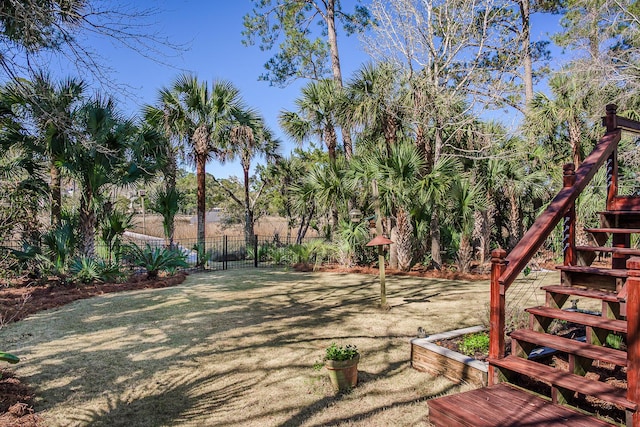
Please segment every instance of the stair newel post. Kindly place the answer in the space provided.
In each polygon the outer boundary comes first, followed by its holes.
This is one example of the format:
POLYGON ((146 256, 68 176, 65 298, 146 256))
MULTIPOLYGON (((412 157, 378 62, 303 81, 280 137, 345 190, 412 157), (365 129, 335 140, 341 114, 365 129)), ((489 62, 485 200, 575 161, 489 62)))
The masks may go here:
MULTIPOLYGON (((607 159, 606 164, 607 196, 607 200, 606 204, 608 210, 613 210, 616 196, 617 198, 618 184, 618 174, 617 147, 607 159)), ((607 133, 616 130, 618 126, 617 121, 617 106, 614 104, 608 104, 606 107, 606 115, 603 123, 606 127, 607 133)))
MULTIPOLYGON (((640 407, 640 257, 632 257, 625 262, 628 270, 627 287, 628 291, 627 302, 627 399, 632 402, 637 403, 640 407)), ((633 420, 632 425, 635 427, 640 427, 640 411, 633 412, 633 420)))
MULTIPOLYGON (((564 265, 576 265, 575 236, 575 226, 576 220, 575 203, 572 203, 571 206, 564 215, 563 228, 563 243, 564 265)), ((572 187, 575 183, 576 178, 575 171, 575 164, 571 163, 568 163, 563 166, 563 188, 572 187)))
MULTIPOLYGON (((506 251, 502 249, 494 249, 491 253, 491 268, 490 325, 490 335, 489 358, 494 359, 504 358, 505 354, 505 294, 504 287, 499 283, 499 279, 506 267, 506 251)), ((488 379, 490 385, 498 383, 499 379, 495 368, 490 364, 489 366, 488 379)))

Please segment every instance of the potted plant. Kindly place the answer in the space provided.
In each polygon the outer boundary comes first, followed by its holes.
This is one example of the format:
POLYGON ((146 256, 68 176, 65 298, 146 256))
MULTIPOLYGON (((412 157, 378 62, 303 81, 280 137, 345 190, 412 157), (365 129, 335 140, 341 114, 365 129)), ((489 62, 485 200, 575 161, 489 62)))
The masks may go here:
POLYGON ((333 342, 326 350, 324 360, 324 364, 328 371, 333 388, 337 392, 348 390, 356 386, 358 377, 357 365, 359 361, 360 355, 355 345, 338 346, 333 342))

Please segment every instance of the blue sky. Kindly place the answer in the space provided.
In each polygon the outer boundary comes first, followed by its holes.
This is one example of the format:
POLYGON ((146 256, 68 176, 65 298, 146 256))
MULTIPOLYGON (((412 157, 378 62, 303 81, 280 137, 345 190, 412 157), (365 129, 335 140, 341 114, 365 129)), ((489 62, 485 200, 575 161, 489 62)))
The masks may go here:
MULTIPOLYGON (((225 79, 231 81, 240 91, 247 104, 261 112, 267 123, 282 141, 282 154, 287 155, 295 146, 281 133, 277 123, 278 114, 283 109, 295 109, 294 102, 305 82, 298 81, 285 88, 270 86, 268 82, 258 81, 258 76, 264 72, 263 64, 272 56, 274 52, 262 52, 258 46, 245 47, 242 43, 243 17, 251 8, 252 1, 186 0, 160 1, 147 0, 134 3, 137 8, 154 7, 162 10, 155 18, 155 27, 159 33, 164 34, 175 44, 186 44, 188 49, 175 58, 157 58, 171 65, 156 62, 122 46, 115 45, 109 40, 94 38, 88 40, 91 46, 114 71, 112 75, 118 82, 128 84, 133 97, 120 96, 120 106, 130 114, 135 114, 142 105, 155 102, 157 90, 164 86, 169 86, 182 71, 192 72, 201 80, 225 79)), ((367 59, 358 46, 358 38, 344 36, 338 39, 342 57, 343 76, 347 77, 367 59)), ((222 165, 216 162, 209 162, 206 170, 218 177, 241 176, 241 169, 238 163, 222 165)), ((343 2, 346 8, 354 1, 343 2)), ((73 68, 66 68, 70 74, 73 68)))
MULTIPOLYGON (((228 79, 237 87, 248 105, 259 110, 268 124, 282 141, 282 154, 287 155, 295 146, 280 131, 277 122, 278 113, 284 109, 294 109, 294 101, 305 81, 298 81, 285 88, 274 87, 263 81, 258 81, 258 76, 263 73, 263 65, 275 52, 263 52, 256 46, 246 47, 242 44, 243 16, 251 9, 253 1, 247 0, 174 0, 168 1, 142 0, 134 3, 136 8, 150 7, 159 9, 153 28, 176 44, 185 44, 188 48, 177 57, 160 57, 157 62, 103 38, 91 38, 86 41, 114 71, 112 76, 117 82, 129 85, 132 97, 120 97, 120 106, 131 115, 139 111, 141 105, 155 102, 157 90, 170 84, 183 71, 193 72, 200 80, 228 79)), ((355 36, 348 37, 339 33, 339 44, 343 77, 346 81, 360 65, 368 60, 355 36)), ((216 162, 211 162, 207 167, 207 171, 220 178, 231 176, 241 176, 241 169, 237 163, 222 166, 216 162)), ((556 25, 557 19, 547 17, 534 21, 533 38, 542 37, 556 25)), ((353 7, 354 0, 343 0, 343 8, 350 11, 353 7)))

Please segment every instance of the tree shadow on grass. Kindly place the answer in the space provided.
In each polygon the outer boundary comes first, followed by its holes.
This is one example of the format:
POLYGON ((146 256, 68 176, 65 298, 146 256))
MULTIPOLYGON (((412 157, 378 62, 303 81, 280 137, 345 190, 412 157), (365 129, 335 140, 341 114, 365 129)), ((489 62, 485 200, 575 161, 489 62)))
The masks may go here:
MULTIPOLYGON (((320 424, 324 426, 338 425, 366 420, 383 411, 398 407, 407 407, 442 395, 456 389, 458 385, 452 383, 446 387, 429 394, 413 399, 397 400, 366 411, 357 412, 358 405, 354 405, 354 412, 352 416, 336 418, 329 421, 324 421, 320 424)), ((322 412, 331 405, 344 399, 347 395, 354 391, 340 392, 333 396, 326 396, 303 408, 297 413, 284 422, 279 425, 282 427, 292 427, 301 425, 310 420, 317 414, 322 412)), ((377 374, 370 373, 363 371, 358 371, 358 387, 364 386, 367 382, 374 381, 387 375, 391 375, 408 362, 397 362, 391 364, 383 371, 377 374)))

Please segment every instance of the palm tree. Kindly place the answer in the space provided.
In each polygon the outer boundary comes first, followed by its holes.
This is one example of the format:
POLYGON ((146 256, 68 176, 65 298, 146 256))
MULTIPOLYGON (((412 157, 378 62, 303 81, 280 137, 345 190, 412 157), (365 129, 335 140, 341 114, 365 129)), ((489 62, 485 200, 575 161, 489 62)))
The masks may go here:
POLYGON ((395 243, 392 247, 390 265, 407 272, 412 264, 414 257, 414 211, 422 209, 421 200, 418 196, 420 181, 424 160, 413 143, 406 141, 393 144, 387 156, 384 149, 372 150, 363 156, 365 189, 374 179, 377 183, 378 195, 372 194, 380 200, 381 213, 392 216, 395 221, 391 231, 392 239, 395 243))
POLYGON ((0 91, 0 190, 3 195, 3 202, 0 207, 0 239, 9 240, 19 233, 27 245, 35 245, 40 235, 39 231, 38 214, 42 201, 46 198, 48 191, 43 166, 37 155, 37 146, 33 136, 22 125, 18 117, 14 115, 11 106, 14 100, 7 96, 7 91, 0 91))
POLYGON ((421 213, 424 220, 429 221, 430 232, 432 237, 431 254, 432 261, 436 268, 440 269, 442 261, 439 241, 440 231, 440 223, 439 219, 443 214, 450 196, 450 192, 453 184, 461 173, 463 168, 459 159, 449 155, 441 155, 438 160, 432 167, 429 173, 421 177, 419 185, 420 190, 417 194, 421 199, 424 206, 426 207, 421 213), (437 242, 437 246, 433 244, 437 242))
POLYGON ((529 109, 529 115, 527 119, 529 132, 553 140, 558 137, 563 142, 568 139, 570 151, 570 157, 577 168, 581 163, 583 155, 583 142, 588 135, 588 126, 594 113, 594 105, 600 106, 597 100, 597 90, 593 85, 583 84, 590 79, 583 79, 576 76, 563 73, 558 73, 551 78, 549 82, 554 98, 550 97, 543 93, 536 93, 529 109))
POLYGON ((365 133, 372 135, 383 135, 386 145, 386 151, 390 154, 391 146, 397 142, 399 134, 403 126, 403 116, 401 103, 402 89, 398 77, 398 72, 391 65, 384 63, 370 64, 363 65, 355 74, 346 88, 346 102, 342 103, 340 113, 348 122, 365 127, 365 133))
POLYGON ((99 96, 84 104, 78 111, 76 124, 79 134, 64 165, 69 172, 77 179, 81 187, 80 210, 80 251, 83 256, 92 258, 94 254, 98 207, 104 195, 104 190, 108 185, 121 186, 126 185, 144 177, 149 178, 154 171, 154 167, 143 165, 145 154, 143 149, 146 143, 140 140, 145 138, 132 121, 123 119, 116 110, 113 100, 99 96))
MULTIPOLYGON (((318 169, 316 176, 321 184, 320 187, 327 187, 329 177, 340 169, 337 165, 337 137, 336 130, 338 126, 337 115, 339 107, 344 100, 342 90, 334 80, 325 79, 317 82, 311 82, 303 88, 301 97, 295 101, 299 111, 295 112, 282 111, 278 120, 285 133, 297 142, 301 143, 311 140, 314 136, 319 137, 327 148, 329 161, 328 167, 322 170, 318 169)), ((336 204, 334 199, 331 215, 331 232, 338 228, 338 213, 336 204)), ((333 184, 328 186, 333 188, 333 184)))
MULTIPOLYGON (((222 80, 214 81, 211 87, 205 82, 201 82, 194 76, 185 74, 178 77, 169 89, 162 89, 162 98, 163 110, 166 115, 165 121, 170 132, 184 142, 189 152, 189 156, 196 164, 197 186, 197 241, 199 254, 205 253, 205 217, 206 207, 205 200, 206 173, 205 168, 208 161, 213 158, 223 161, 228 153, 219 136, 236 111, 242 109, 242 103, 239 91, 230 82, 222 80)), ((201 266, 205 260, 200 257, 197 264, 201 266)))
POLYGON ((254 207, 264 187, 264 182, 252 201, 250 195, 250 174, 251 162, 255 157, 263 156, 270 162, 278 157, 279 141, 272 136, 271 132, 266 126, 263 119, 252 109, 238 109, 233 112, 232 117, 222 138, 226 143, 229 154, 229 159, 239 158, 243 171, 244 200, 240 200, 233 192, 220 183, 219 184, 235 202, 243 207, 245 214, 244 234, 247 245, 252 241, 254 234, 255 211, 254 207))
POLYGON ((283 111, 280 115, 279 122, 285 133, 297 142, 302 143, 310 140, 317 135, 327 147, 330 163, 335 164, 336 160, 337 140, 336 129, 339 125, 336 116, 341 100, 341 89, 334 80, 324 80, 311 82, 302 89, 302 95, 295 101, 298 111, 294 112, 283 111))
POLYGON ((467 177, 463 177, 454 182, 449 201, 452 215, 448 217, 451 224, 459 234, 457 260, 458 270, 462 273, 467 273, 473 256, 473 250, 471 239, 475 222, 475 213, 486 210, 486 201, 482 182, 473 182, 467 177))
POLYGON ((168 113, 170 106, 165 97, 173 98, 173 94, 169 91, 161 90, 159 98, 159 107, 147 105, 143 108, 144 126, 156 132, 158 144, 152 147, 156 160, 161 163, 160 171, 163 176, 164 189, 157 191, 152 197, 151 209, 163 216, 163 228, 167 246, 172 249, 174 244, 175 224, 174 218, 179 209, 179 203, 183 196, 176 187, 178 157, 181 149, 180 141, 176 134, 172 131, 168 113))
POLYGON ((339 210, 346 212, 346 204, 349 199, 350 194, 347 193, 347 189, 344 184, 345 176, 347 171, 345 158, 341 157, 334 162, 322 163, 316 164, 312 167, 307 176, 306 181, 308 185, 303 187, 312 191, 312 194, 319 212, 325 212, 330 214, 330 227, 326 231, 326 237, 330 238, 333 232, 338 229, 339 219, 339 210))
POLYGON ((35 138, 39 147, 39 151, 45 155, 49 163, 51 210, 51 225, 60 225, 61 221, 62 193, 62 176, 60 164, 64 162, 69 147, 74 136, 73 117, 75 106, 79 103, 86 88, 85 82, 74 78, 68 78, 55 83, 50 75, 42 72, 33 75, 31 81, 13 81, 7 87, 8 92, 16 104, 20 106, 22 119, 34 126, 36 133, 35 138))

